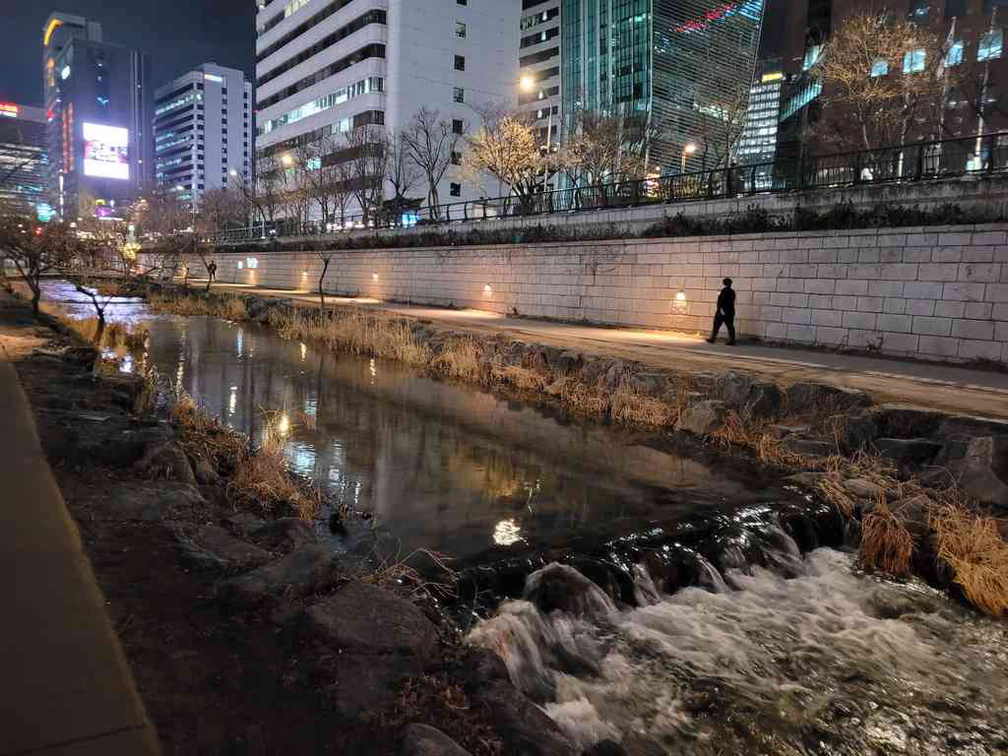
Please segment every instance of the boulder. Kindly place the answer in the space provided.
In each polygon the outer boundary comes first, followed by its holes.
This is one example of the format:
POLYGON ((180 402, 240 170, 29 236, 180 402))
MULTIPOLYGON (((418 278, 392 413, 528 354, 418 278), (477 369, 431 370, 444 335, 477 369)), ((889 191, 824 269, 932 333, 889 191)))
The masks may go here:
POLYGON ((963 442, 947 442, 942 451, 942 455, 950 471, 959 481, 966 493, 983 502, 1004 509, 1008 509, 1008 437, 982 436, 963 442))
POLYGON ((749 395, 743 407, 742 414, 745 419, 765 419, 778 416, 783 406, 784 395, 776 384, 771 382, 761 382, 753 385, 749 395))
POLYGON ((874 499, 884 494, 885 489, 878 485, 862 478, 852 478, 844 481, 842 486, 851 494, 859 498, 866 499, 874 499))
POLYGON ((437 630, 417 606, 392 592, 367 583, 351 582, 332 595, 308 608, 305 613, 305 623, 309 631, 343 653, 372 655, 395 654, 412 656, 422 660, 429 656, 436 642, 437 630))
POLYGON ((932 461, 942 448, 942 444, 923 438, 912 438, 908 439, 896 438, 880 438, 875 440, 874 445, 882 457, 889 459, 902 466, 921 465, 932 461))
POLYGON ((134 466, 138 471, 150 477, 157 478, 165 478, 191 484, 196 484, 196 478, 187 456, 178 444, 171 442, 153 445, 146 450, 143 456, 134 466))
POLYGON ((690 406, 682 414, 676 426, 676 430, 685 431, 697 435, 708 435, 723 426, 727 412, 726 404, 720 401, 708 400, 690 406))
POLYGON ((874 409, 873 413, 878 429, 878 435, 884 437, 905 439, 926 437, 934 435, 939 429, 947 417, 946 413, 903 404, 891 403, 882 405, 874 409))
POLYGON ((370 720, 381 720, 384 712, 392 710, 400 704, 403 685, 409 679, 423 673, 423 664, 413 657, 394 655, 382 655, 372 656, 356 654, 339 654, 333 659, 330 671, 334 680, 333 703, 337 715, 347 719, 370 720))
POLYGON ((621 360, 615 360, 609 364, 601 379, 602 388, 610 392, 615 392, 627 382, 630 371, 629 365, 621 360))
POLYGON ((154 521, 170 520, 183 512, 189 513, 205 510, 207 503, 199 490, 190 484, 171 481, 160 481, 156 483, 144 482, 121 483, 101 492, 104 508, 115 517, 127 520, 154 521))
POLYGON ((770 425, 768 429, 775 438, 782 439, 792 435, 805 435, 811 432, 811 427, 806 425, 778 425, 770 425))
POLYGON ((874 416, 870 411, 865 410, 852 414, 839 414, 831 416, 826 420, 825 427, 831 429, 843 449, 849 452, 857 451, 869 445, 878 436, 878 425, 874 416))
POLYGON ((822 481, 836 477, 829 473, 817 472, 801 472, 791 475, 784 480, 789 483, 807 489, 816 489, 822 481))
POLYGON ((208 458, 202 455, 191 456, 189 460, 196 480, 200 485, 217 486, 221 484, 221 478, 208 458))
POLYGON ((784 394, 789 412, 797 415, 815 413, 822 413, 824 409, 836 412, 848 411, 855 408, 871 406, 872 402, 870 395, 861 391, 821 383, 806 381, 800 381, 788 386, 784 394))
POLYGON ((560 611, 576 616, 602 617, 615 610, 615 605, 600 587, 572 567, 554 562, 531 574, 527 579, 523 597, 534 604, 542 612, 560 611))
POLYGON ((577 371, 582 361, 582 357, 580 353, 573 350, 567 350, 554 354, 552 351, 549 355, 550 361, 550 367, 556 374, 571 374, 577 371))
POLYGON ((580 369, 580 376, 582 381, 586 384, 592 385, 596 383, 610 366, 609 361, 596 356, 586 357, 580 369))
POLYGON ((836 454, 837 450, 835 444, 831 442, 819 439, 811 439, 800 437, 795 435, 784 438, 783 445, 787 450, 805 457, 815 458, 824 457, 828 457, 836 454))
POLYGON ((527 756, 576 756, 578 752, 572 742, 562 733, 557 725, 543 710, 521 694, 509 682, 496 682, 478 691, 471 703, 482 710, 496 733, 503 739, 506 753, 527 756))
POLYGON ((718 391, 725 405, 734 409, 742 409, 749 399, 756 381, 752 375, 734 372, 727 372, 720 376, 718 382, 718 391))
POLYGON ((330 549, 322 546, 307 546, 245 574, 221 583, 217 592, 224 602, 239 609, 251 607, 269 598, 275 598, 287 593, 301 595, 323 589, 334 582, 337 577, 333 554, 330 549))
POLYGON ((433 727, 422 724, 409 724, 404 729, 399 751, 399 756, 470 756, 468 752, 445 734, 433 727))
POLYGON ((634 373, 628 377, 626 384, 633 390, 641 394, 649 396, 659 396, 665 393, 669 385, 669 376, 662 373, 634 373))
POLYGON ((110 392, 115 403, 134 413, 139 413, 151 407, 153 399, 148 382, 141 376, 122 373, 112 375, 101 375, 101 386, 110 392))
POLYGON ((246 536, 267 523, 264 519, 248 512, 236 512, 225 517, 223 522, 233 534, 246 536))
POLYGON ((175 534, 184 560, 196 569, 208 569, 231 570, 260 566, 271 560, 273 555, 259 547, 236 538, 223 528, 215 525, 199 526, 195 531, 187 533, 180 529, 175 529, 175 534))
POLYGON ((251 531, 250 535, 256 543, 272 551, 280 551, 287 552, 305 546, 317 544, 318 540, 315 530, 312 525, 296 517, 287 517, 270 521, 251 531))

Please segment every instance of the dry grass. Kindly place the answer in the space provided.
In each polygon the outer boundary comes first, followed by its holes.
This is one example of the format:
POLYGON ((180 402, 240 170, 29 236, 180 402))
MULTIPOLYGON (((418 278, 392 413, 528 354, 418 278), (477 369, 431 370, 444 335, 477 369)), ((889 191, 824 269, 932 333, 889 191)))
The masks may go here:
POLYGON ((908 574, 914 550, 913 537, 902 520, 890 511, 886 505, 877 501, 874 508, 862 518, 862 534, 859 549, 859 561, 862 567, 874 570, 880 570, 892 576, 901 577, 908 574))
POLYGON ((483 350, 481 345, 474 337, 467 335, 452 340, 445 345, 441 352, 433 361, 431 366, 440 374, 450 378, 476 383, 484 383, 484 372, 482 362, 483 350))
POLYGON ((723 448, 749 448, 761 462, 772 465, 797 468, 808 467, 809 461, 786 447, 780 438, 771 432, 766 423, 746 423, 735 411, 728 411, 724 425, 711 435, 723 448))
POLYGON ((437 602, 453 595, 456 584, 456 573, 449 565, 450 558, 439 552, 426 549, 417 549, 403 558, 400 553, 377 560, 377 565, 362 577, 362 581, 382 586, 398 585, 408 589, 413 599, 425 598, 437 602), (444 575, 444 580, 427 580, 412 563, 419 557, 425 558, 431 562, 438 572, 444 575))
POLYGON ((631 388, 623 387, 612 396, 610 412, 613 419, 623 422, 641 425, 657 430, 674 426, 678 420, 681 410, 676 404, 641 393, 631 388))
POLYGON ((55 318, 63 325, 72 331, 83 340, 100 348, 133 352, 142 351, 146 344, 148 336, 148 329, 146 325, 129 325, 118 322, 107 322, 98 339, 100 326, 98 317, 80 318, 73 317, 60 305, 44 304, 43 308, 45 312, 55 318))
POLYGON ((515 365, 505 365, 497 364, 492 366, 490 374, 496 383, 505 385, 523 391, 541 391, 550 383, 549 378, 535 370, 515 365))
POLYGON ((147 303, 150 310, 156 313, 184 316, 214 316, 233 321, 239 321, 248 319, 248 313, 244 300, 229 294, 213 294, 209 295, 186 292, 177 292, 170 294, 151 293, 147 298, 147 303))
POLYGON ((361 355, 391 359, 413 365, 427 366, 431 361, 431 351, 413 330, 409 321, 370 313, 358 310, 338 311, 330 313, 304 309, 273 311, 270 315, 270 323, 282 338, 323 343, 330 348, 361 355))
POLYGON ((993 616, 1004 616, 1008 610, 1008 545, 1001 535, 998 519, 981 514, 967 506, 945 505, 932 518, 932 525, 937 533, 938 557, 953 568, 955 581, 962 589, 968 600, 983 611, 993 616))

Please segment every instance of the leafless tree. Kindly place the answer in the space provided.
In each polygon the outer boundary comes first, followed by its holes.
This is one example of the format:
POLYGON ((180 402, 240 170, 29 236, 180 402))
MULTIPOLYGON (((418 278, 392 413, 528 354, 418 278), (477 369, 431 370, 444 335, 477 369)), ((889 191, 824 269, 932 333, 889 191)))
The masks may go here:
POLYGON ((412 156, 412 150, 409 145, 409 141, 404 133, 388 133, 386 140, 386 149, 388 157, 386 168, 386 178, 393 190, 392 202, 397 205, 401 205, 411 190, 416 186, 420 179, 420 170, 412 156))
POLYGON ((349 132, 347 136, 348 154, 351 176, 352 191, 362 212, 364 225, 368 225, 376 220, 384 197, 384 187, 388 157, 385 138, 382 130, 374 126, 363 126, 349 132))
POLYGON ((841 22, 827 42, 813 72, 823 83, 823 115, 815 130, 820 138, 838 147, 871 150, 887 144, 906 144, 908 139, 935 134, 940 120, 945 91, 958 83, 959 69, 945 67, 947 52, 946 41, 933 31, 886 13, 862 13, 847 17, 841 22))
POLYGON ((442 117, 439 111, 422 107, 413 117, 409 125, 401 136, 409 157, 425 176, 428 186, 427 199, 433 218, 439 217, 439 199, 438 186, 452 162, 452 157, 457 151, 461 138, 455 131, 452 122, 442 117))
POLYGON ((482 123, 478 131, 467 139, 468 148, 463 158, 463 165, 470 180, 476 181, 480 175, 488 173, 498 178, 501 183, 507 185, 523 204, 529 203, 540 181, 541 175, 549 160, 540 150, 533 120, 531 114, 510 112, 487 108, 481 111, 482 123))
POLYGON ((32 312, 38 314, 41 295, 41 279, 46 275, 59 270, 67 265, 67 261, 75 256, 77 245, 76 233, 66 224, 38 224, 18 215, 6 215, 0 218, 0 258, 10 261, 31 293, 32 312))
POLYGON ((227 229, 232 226, 244 225, 247 219, 246 212, 246 206, 242 193, 236 188, 223 187, 206 191, 200 203, 199 215, 196 230, 202 236, 208 236, 227 229))

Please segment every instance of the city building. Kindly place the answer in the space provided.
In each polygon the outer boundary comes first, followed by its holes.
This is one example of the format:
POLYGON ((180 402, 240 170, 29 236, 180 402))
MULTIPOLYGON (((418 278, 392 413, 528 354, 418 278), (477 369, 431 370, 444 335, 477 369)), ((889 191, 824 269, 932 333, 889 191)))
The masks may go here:
POLYGON ((45 144, 46 117, 44 109, 5 102, 0 102, 0 214, 11 213, 28 216, 33 215, 44 221, 50 219, 51 213, 45 190, 47 155, 45 144))
MULTIPOLYGON (((519 0, 314 0, 259 0, 256 47, 256 171, 260 171, 297 145, 366 126, 377 126, 392 134, 403 131, 422 106, 435 111, 459 134, 476 126, 479 107, 490 104, 515 106, 519 89, 517 60, 519 0)), ((466 179, 459 155, 455 155, 438 189, 442 204, 493 195, 497 190, 495 183, 466 179)), ((326 156, 331 162, 346 159, 345 151, 326 156)), ((425 187, 412 190, 414 198, 427 195, 425 187)))
POLYGON ((763 15, 763 0, 619 0, 561 0, 561 100, 565 128, 572 128, 580 111, 648 118, 660 136, 651 147, 649 161, 664 170, 697 169, 727 164, 743 124, 763 15))
POLYGON ((252 86, 242 71, 206 63, 157 89, 155 93, 153 130, 155 159, 155 183, 162 192, 175 194, 182 202, 199 202, 207 191, 250 184, 252 180, 252 86))
POLYGON ((101 24, 76 16, 58 12, 51 14, 43 28, 43 74, 49 160, 47 175, 47 192, 57 213, 65 219, 75 218, 96 205, 104 207, 103 213, 114 215, 116 206, 132 201, 151 183, 153 143, 150 133, 150 92, 147 85, 149 64, 145 55, 133 49, 103 41, 101 24))
MULTIPOLYGON (((746 162, 764 162, 769 152, 766 142, 755 143, 756 133, 768 138, 772 90, 778 91, 778 111, 773 160, 783 166, 797 161, 803 156, 838 149, 815 139, 814 127, 823 119, 829 92, 815 75, 815 66, 831 34, 847 18, 858 13, 889 13, 894 18, 906 19, 932 31, 948 49, 944 63, 949 71, 962 75, 961 85, 945 88, 941 118, 919 119, 909 135, 910 142, 919 139, 947 139, 978 134, 996 134, 1008 127, 1008 102, 1002 83, 1008 76, 1008 66, 1004 53, 1004 12, 999 10, 997 0, 911 0, 907 2, 856 0, 769 0, 767 13, 775 22, 764 27, 757 68, 766 82, 754 80, 753 91, 759 90, 759 99, 754 102, 746 132, 746 162)), ((925 62, 919 54, 911 60, 877 61, 864 73, 865 77, 914 75, 925 62)), ((965 156, 980 167, 990 146, 985 140, 978 155, 965 156)))
POLYGON ((519 58, 521 89, 519 96, 519 110, 534 113, 541 142, 558 144, 563 141, 563 120, 560 110, 561 102, 561 0, 523 0, 519 27, 519 58))

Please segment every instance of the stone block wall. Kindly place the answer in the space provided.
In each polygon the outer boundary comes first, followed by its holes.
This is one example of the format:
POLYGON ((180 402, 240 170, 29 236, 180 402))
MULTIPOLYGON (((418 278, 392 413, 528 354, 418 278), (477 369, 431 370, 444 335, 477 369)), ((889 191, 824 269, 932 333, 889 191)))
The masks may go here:
MULTIPOLYGON (((709 327, 721 280, 728 275, 736 284, 739 333, 768 341, 862 350, 886 354, 952 362, 986 361, 1008 364, 1008 224, 781 233, 666 239, 333 252, 324 287, 329 292, 385 300, 464 307, 553 319, 703 332, 709 327)), ((227 253, 217 254, 220 281, 309 290, 315 289, 323 263, 318 253, 274 251, 227 253)))

